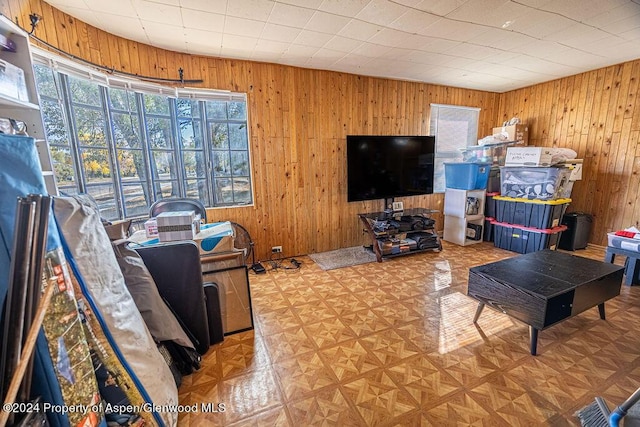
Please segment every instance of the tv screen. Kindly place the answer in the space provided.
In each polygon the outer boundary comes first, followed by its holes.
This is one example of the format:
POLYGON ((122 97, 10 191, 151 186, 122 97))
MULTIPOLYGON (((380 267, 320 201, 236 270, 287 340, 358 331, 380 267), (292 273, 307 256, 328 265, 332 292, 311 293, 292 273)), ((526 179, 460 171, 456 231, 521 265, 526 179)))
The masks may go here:
POLYGON ((381 136, 347 135, 347 172, 348 202, 419 195, 433 193, 435 137, 431 136, 381 136))

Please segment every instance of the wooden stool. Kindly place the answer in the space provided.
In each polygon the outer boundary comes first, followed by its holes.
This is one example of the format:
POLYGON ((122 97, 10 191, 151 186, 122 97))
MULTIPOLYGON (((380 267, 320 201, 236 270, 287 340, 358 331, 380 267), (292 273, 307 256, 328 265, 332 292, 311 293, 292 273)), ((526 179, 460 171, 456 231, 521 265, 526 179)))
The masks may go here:
POLYGON ((640 263, 637 261, 640 257, 640 252, 636 252, 608 246, 606 250, 604 262, 614 263, 615 255, 621 255, 626 257, 625 266, 625 285, 631 286, 632 285, 640 285, 640 263))

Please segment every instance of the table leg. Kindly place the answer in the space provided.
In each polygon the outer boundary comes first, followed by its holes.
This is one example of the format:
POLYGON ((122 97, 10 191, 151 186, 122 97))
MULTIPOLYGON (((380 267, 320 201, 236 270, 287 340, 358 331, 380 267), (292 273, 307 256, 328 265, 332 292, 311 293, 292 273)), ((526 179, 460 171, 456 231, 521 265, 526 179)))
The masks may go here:
POLYGON ((598 305, 599 314, 601 319, 604 320, 606 320, 605 315, 605 307, 604 303, 602 303, 598 305))
POLYGON ((479 301, 478 306, 475 315, 473 319, 473 323, 477 323, 479 317, 482 312, 485 305, 484 303, 480 302, 479 301))
POLYGON ((604 262, 610 263, 614 263, 615 258, 615 254, 607 249, 605 255, 604 262))
POLYGON ((532 326, 529 327, 530 337, 530 353, 535 356, 537 353, 537 348, 538 330, 532 326))

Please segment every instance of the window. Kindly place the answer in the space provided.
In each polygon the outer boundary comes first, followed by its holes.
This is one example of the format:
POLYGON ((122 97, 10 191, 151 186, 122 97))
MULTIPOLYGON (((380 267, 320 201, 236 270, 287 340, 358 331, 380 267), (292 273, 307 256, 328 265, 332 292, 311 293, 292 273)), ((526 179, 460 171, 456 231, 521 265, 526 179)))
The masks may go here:
POLYGON ((445 192, 444 163, 461 161, 462 156, 458 148, 463 148, 468 146, 477 145, 478 124, 480 108, 464 107, 448 105, 431 104, 430 121, 430 134, 436 137, 434 168, 434 192, 445 192))
POLYGON ((38 63, 34 67, 47 139, 50 147, 59 191, 66 194, 89 193, 97 200, 102 217, 109 220, 145 216, 154 200, 171 197, 185 197, 197 199, 209 207, 247 205, 252 204, 246 98, 244 94, 199 90, 174 89, 132 80, 115 79, 75 64, 35 54, 38 63))

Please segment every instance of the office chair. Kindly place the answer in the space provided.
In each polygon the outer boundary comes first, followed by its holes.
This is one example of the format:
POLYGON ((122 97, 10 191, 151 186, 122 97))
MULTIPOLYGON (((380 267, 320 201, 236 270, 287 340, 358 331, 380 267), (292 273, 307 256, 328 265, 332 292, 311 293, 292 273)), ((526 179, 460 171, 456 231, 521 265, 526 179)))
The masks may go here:
POLYGON ((154 217, 163 212, 188 211, 195 211, 196 214, 200 214, 202 219, 206 224, 207 220, 206 213, 206 208, 199 200, 184 198, 168 198, 158 200, 151 205, 149 212, 149 217, 154 217))

